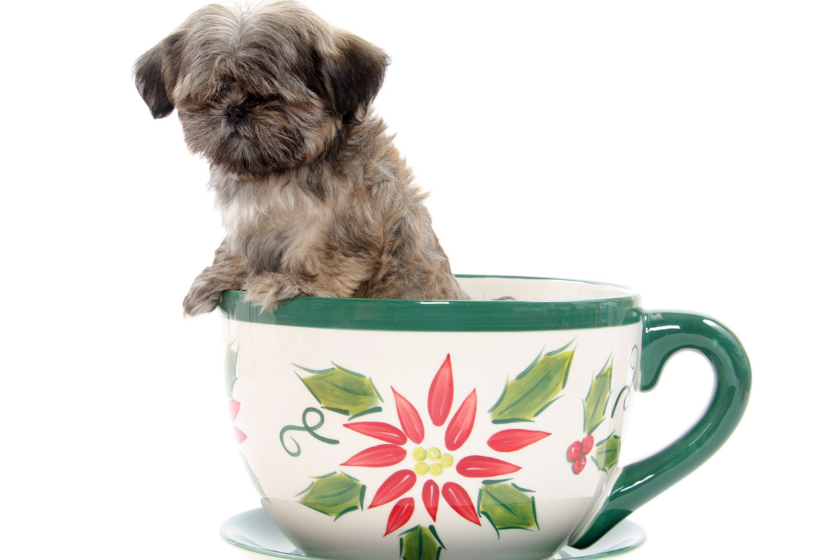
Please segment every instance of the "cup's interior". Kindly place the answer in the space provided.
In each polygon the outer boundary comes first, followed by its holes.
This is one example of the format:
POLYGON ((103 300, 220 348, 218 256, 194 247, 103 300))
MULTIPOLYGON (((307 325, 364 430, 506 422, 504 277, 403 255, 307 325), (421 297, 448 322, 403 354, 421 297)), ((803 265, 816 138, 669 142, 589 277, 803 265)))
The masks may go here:
POLYGON ((628 288, 605 284, 570 280, 480 276, 458 275, 458 281, 461 286, 474 301, 493 300, 508 296, 518 301, 567 301, 594 300, 630 296, 635 293, 628 288))

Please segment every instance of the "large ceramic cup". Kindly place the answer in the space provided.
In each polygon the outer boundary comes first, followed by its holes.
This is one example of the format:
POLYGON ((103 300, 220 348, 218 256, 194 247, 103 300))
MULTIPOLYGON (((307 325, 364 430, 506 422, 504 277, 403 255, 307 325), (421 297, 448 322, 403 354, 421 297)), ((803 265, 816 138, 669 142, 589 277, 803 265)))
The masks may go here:
POLYGON ((467 276, 459 279, 473 301, 427 301, 297 298, 266 314, 244 301, 242 292, 226 292, 222 304, 228 336, 228 386, 231 412, 240 449, 269 517, 304 554, 324 558, 371 560, 543 559, 565 544, 585 548, 629 514, 696 468, 720 447, 736 427, 747 405, 751 371, 745 351, 733 334, 717 322, 699 315, 642 312, 635 293, 613 285, 561 280, 467 276), (701 420, 679 440, 647 460, 625 466, 620 459, 625 423, 636 393, 654 388, 666 359, 681 349, 700 350, 712 364, 716 380, 713 400, 701 420), (491 301, 509 295, 516 301, 491 301))

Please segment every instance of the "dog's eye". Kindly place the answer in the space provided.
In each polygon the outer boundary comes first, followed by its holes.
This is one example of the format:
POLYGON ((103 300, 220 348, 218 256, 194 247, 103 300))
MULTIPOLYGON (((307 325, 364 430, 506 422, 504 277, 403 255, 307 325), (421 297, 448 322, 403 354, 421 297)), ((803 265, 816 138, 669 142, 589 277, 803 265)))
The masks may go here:
POLYGON ((267 102, 266 98, 262 96, 253 94, 247 94, 245 101, 246 104, 253 105, 263 104, 267 102))
POLYGON ((273 95, 265 96, 253 94, 249 94, 246 98, 245 103, 252 105, 270 105, 281 104, 285 101, 283 97, 279 95, 273 95))

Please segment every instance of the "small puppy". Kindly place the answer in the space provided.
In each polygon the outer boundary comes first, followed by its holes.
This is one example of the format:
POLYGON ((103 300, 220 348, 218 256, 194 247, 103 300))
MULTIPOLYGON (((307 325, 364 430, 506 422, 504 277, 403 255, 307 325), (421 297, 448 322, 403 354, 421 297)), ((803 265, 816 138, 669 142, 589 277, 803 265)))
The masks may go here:
POLYGON ((411 172, 386 133, 384 122, 367 111, 384 79, 388 58, 381 49, 346 31, 336 29, 296 2, 277 2, 235 9, 212 4, 199 10, 135 63, 135 82, 154 118, 163 118, 177 108, 188 148, 210 160, 211 182, 227 233, 212 262, 196 279, 184 301, 185 315, 192 316, 215 310, 225 289, 245 289, 247 299, 271 310, 280 301, 299 296, 413 299, 467 299, 451 272, 449 262, 432 229, 430 217, 411 172))

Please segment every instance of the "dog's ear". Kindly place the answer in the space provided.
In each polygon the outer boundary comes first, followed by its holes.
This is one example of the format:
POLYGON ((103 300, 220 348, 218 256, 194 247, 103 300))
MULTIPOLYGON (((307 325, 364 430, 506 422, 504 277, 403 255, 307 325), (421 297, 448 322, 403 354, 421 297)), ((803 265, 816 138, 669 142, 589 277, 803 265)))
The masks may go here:
POLYGON ((336 29, 335 40, 337 50, 326 55, 321 55, 319 60, 326 87, 325 92, 335 111, 341 115, 344 124, 357 124, 361 122, 368 107, 382 86, 389 59, 383 50, 353 34, 336 29))
POLYGON ((170 114, 174 108, 172 97, 172 90, 175 84, 180 66, 181 52, 181 43, 185 32, 175 32, 148 51, 137 60, 134 67, 135 83, 139 93, 148 106, 154 118, 163 118, 170 114))

